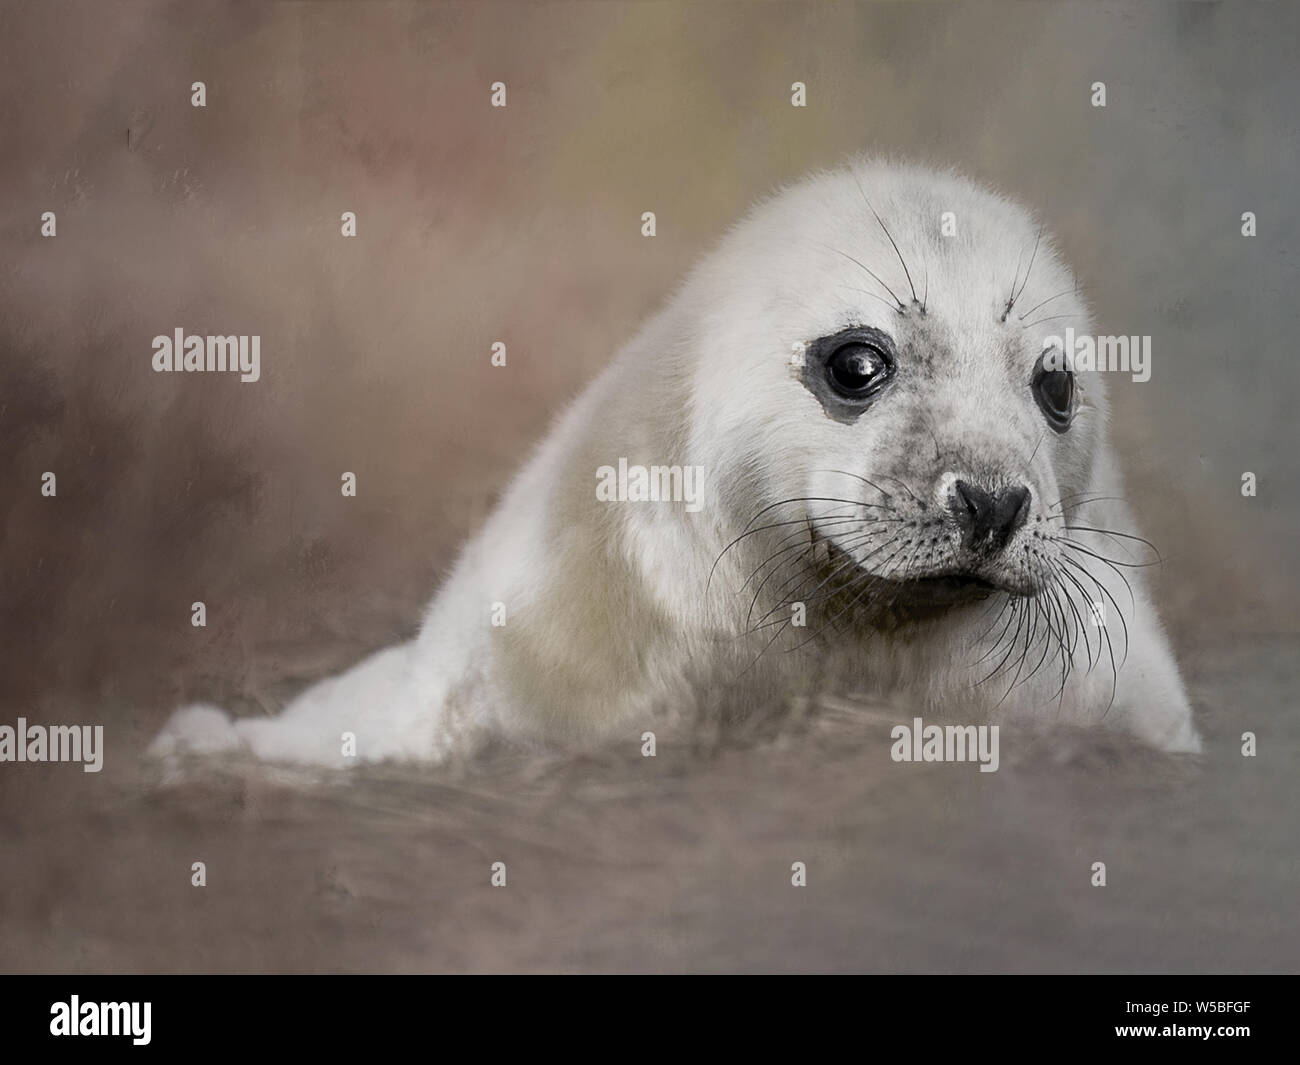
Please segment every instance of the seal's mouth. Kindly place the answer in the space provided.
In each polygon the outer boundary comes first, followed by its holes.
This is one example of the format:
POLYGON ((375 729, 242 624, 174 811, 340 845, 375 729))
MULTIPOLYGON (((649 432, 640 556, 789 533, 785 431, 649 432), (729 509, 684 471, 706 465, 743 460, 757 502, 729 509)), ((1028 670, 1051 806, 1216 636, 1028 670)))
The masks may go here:
POLYGON ((962 598, 968 597, 983 598, 992 593, 1001 591, 1015 594, 1015 590, 975 574, 956 574, 932 577, 923 577, 909 583, 930 594, 952 596, 962 598))
POLYGON ((919 604, 932 605, 952 604, 983 599, 999 591, 1012 591, 975 574, 964 573, 922 577, 896 582, 901 593, 907 598, 919 604))
POLYGON ((923 587, 947 590, 958 592, 969 591, 973 592, 1002 590, 998 585, 979 576, 972 574, 953 574, 943 576, 923 577, 907 583, 912 583, 923 587))
MULTIPOLYGON (((895 612, 926 615, 943 612, 951 608, 982 601, 998 594, 1019 598, 1037 595, 1036 588, 1018 583, 1010 573, 1004 579, 998 567, 985 564, 983 560, 957 561, 938 573, 898 576, 877 574, 856 563, 857 578, 848 580, 861 603, 869 597, 860 594, 859 580, 863 578, 876 589, 870 599, 887 605, 895 612)), ((832 540, 829 544, 831 564, 841 567, 854 562, 849 554, 838 549, 832 540)))
POLYGON ((943 575, 920 577, 898 581, 884 580, 894 588, 893 601, 897 607, 922 609, 928 612, 980 601, 1000 593, 1018 597, 1025 595, 1025 590, 996 582, 974 573, 961 572, 943 575))

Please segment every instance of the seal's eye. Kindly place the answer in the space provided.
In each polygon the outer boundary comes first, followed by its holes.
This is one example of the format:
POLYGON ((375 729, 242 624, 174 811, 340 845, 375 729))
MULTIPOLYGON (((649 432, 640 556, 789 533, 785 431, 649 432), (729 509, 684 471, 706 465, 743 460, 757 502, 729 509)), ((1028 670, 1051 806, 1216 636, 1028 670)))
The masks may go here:
POLYGON ((889 376, 892 367, 888 358, 880 348, 872 344, 859 341, 854 341, 844 344, 833 351, 826 363, 827 378, 838 393, 847 398, 860 399, 873 395, 889 376))
POLYGON ((799 366, 802 384, 817 399, 826 415, 844 424, 852 424, 870 409, 895 375, 897 363, 893 339, 882 330, 869 326, 855 325, 806 343, 799 366))
POLYGON ((1058 432, 1064 432, 1069 428, 1075 409, 1075 394, 1074 375, 1069 369, 1060 368, 1063 362, 1059 352, 1053 350, 1041 354, 1035 366, 1031 384, 1035 398, 1049 425, 1058 432))

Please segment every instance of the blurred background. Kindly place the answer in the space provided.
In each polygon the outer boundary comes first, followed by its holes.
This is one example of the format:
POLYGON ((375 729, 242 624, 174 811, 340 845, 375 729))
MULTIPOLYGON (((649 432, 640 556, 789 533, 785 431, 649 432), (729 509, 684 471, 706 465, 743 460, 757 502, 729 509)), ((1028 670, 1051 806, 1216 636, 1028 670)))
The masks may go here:
POLYGON ((0 719, 105 722, 109 767, 99 780, 68 767, 0 766, 0 797, 22 815, 0 829, 0 966, 6 969, 655 968, 1296 968, 1296 843, 1281 814, 1294 806, 1297 523, 1300 120, 1300 8, 1288 4, 168 3, 4 3, 0 22, 0 719), (1064 784, 1056 751, 999 772, 1000 798, 939 768, 893 783, 859 722, 830 713, 777 765, 770 742, 719 763, 715 752, 635 786, 616 757, 542 771, 505 763, 472 785, 496 816, 457 786, 378 772, 315 799, 242 778, 160 797, 125 768, 176 703, 205 698, 245 712, 270 712, 297 687, 415 630, 423 603, 531 445, 727 225, 773 187, 865 149, 954 166, 1037 209, 1083 281, 1101 333, 1152 335, 1154 376, 1144 385, 1113 378, 1114 436, 1142 522, 1166 559, 1155 586, 1213 747, 1201 771, 1082 738, 1064 784), (478 864, 484 838, 549 840, 537 862, 566 885, 562 921, 545 891, 514 912, 412 901, 477 892, 480 877, 446 881, 446 851, 421 849, 433 808, 445 847, 478 864), (151 339, 175 330, 262 336, 262 381, 151 372, 151 339), (1058 870, 1086 868, 1099 832, 1146 867, 1128 905, 1090 922, 1090 888, 1042 913, 1058 870), (726 877, 749 862, 773 875, 770 951, 752 941, 726 877), (788 867, 801 840, 835 869, 835 902, 789 912, 788 867), (241 872, 196 904, 187 869, 201 839, 241 872), (862 870, 895 870, 866 912, 855 902, 862 870), (1175 840, 1218 840, 1191 868, 1161 828, 1173 819, 1175 840), (1258 763, 1242 762, 1235 737, 1247 726, 1269 736, 1258 763), (911 911, 921 882, 936 892, 937 932, 911 911), (575 871, 574 852, 599 857, 607 879, 575 871), (957 930, 977 918, 988 937, 959 947, 957 930), (966 840, 941 852, 908 850, 926 839, 966 840), (356 499, 339 495, 341 472, 358 474, 356 499), (508 107, 489 107, 492 82, 506 82, 508 107), (357 237, 340 237, 341 212, 357 213, 357 237), (207 628, 189 625, 193 601, 207 603, 207 628), (658 236, 639 235, 644 210, 657 212, 658 236), (57 473, 58 497, 41 497, 42 472, 57 473), (1169 897, 1190 883, 1200 892, 1179 910, 1169 897), (807 83, 807 108, 790 106, 793 81, 807 83), (1241 497, 1242 472, 1258 475, 1258 497, 1241 497), (57 213, 57 238, 39 235, 44 211, 57 213), (506 370, 488 362, 496 340, 508 345, 506 370), (417 889, 397 861, 424 861, 417 889), (1257 214, 1258 236, 1241 236, 1242 212, 1257 214), (206 83, 207 107, 191 107, 192 82, 206 83), (1186 947, 1187 923, 1199 921, 1202 947, 1186 947), (1107 107, 1090 106, 1095 81, 1106 83, 1107 107), (724 819, 701 835, 701 808, 724 819), (274 895, 284 876, 302 895, 274 895))

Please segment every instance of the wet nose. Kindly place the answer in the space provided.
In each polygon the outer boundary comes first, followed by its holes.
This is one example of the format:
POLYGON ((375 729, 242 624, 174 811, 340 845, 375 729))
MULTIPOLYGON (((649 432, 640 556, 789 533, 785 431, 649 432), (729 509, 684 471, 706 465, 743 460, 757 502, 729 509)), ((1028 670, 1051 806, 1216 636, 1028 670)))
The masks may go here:
POLYGON ((949 508, 962 532, 964 545, 968 550, 992 555, 1003 548, 1011 536, 1026 520, 1029 508, 1030 494, 1028 487, 1019 485, 988 490, 969 481, 956 480, 949 501, 949 508))

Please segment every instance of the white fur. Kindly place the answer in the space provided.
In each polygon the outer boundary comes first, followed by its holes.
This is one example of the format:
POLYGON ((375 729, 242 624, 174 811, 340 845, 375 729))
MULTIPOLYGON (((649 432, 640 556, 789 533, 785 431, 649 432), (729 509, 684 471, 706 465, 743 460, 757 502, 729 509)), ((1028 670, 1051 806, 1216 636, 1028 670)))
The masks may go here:
MULTIPOLYGON (((316 684, 275 718, 233 721, 211 706, 179 710, 154 744, 155 753, 243 746, 264 759, 342 766, 341 734, 356 734, 359 759, 441 760, 495 734, 524 741, 573 742, 623 733, 632 740, 666 713, 736 710, 789 692, 839 688, 904 698, 917 708, 969 722, 1012 718, 1106 723, 1168 750, 1197 750, 1199 743, 1174 659, 1137 570, 1126 571, 1135 602, 1110 570, 1077 554, 1123 606, 1130 633, 1127 659, 1114 677, 1105 657, 1089 671, 1081 643, 1063 693, 1059 668, 1044 668, 1028 683, 973 684, 996 663, 974 664, 990 643, 988 604, 959 607, 939 619, 897 629, 812 636, 816 620, 760 654, 775 628, 745 636, 755 568, 780 545, 779 532, 737 539, 763 508, 793 497, 847 497, 855 473, 886 487, 903 480, 890 505, 939 515, 952 480, 973 470, 1031 485, 1037 515, 1068 494, 1123 497, 1117 464, 1104 438, 1107 408, 1102 373, 1081 374, 1082 406, 1069 433, 1049 432, 1030 395, 1029 376, 1048 332, 1090 332, 1088 313, 1047 239, 1022 209, 954 174, 872 161, 812 177, 767 200, 736 226, 565 414, 515 479, 485 527, 467 544, 413 643, 379 652, 348 673, 316 684), (851 325, 872 326, 913 339, 899 359, 898 387, 850 426, 828 417, 791 364, 792 347, 851 325), (700 465, 706 470, 704 507, 692 514, 680 503, 609 503, 596 500, 596 470, 621 458, 646 465, 700 465), (1037 316, 1070 315, 1070 319, 1028 329, 1019 315, 1062 290, 1037 316), (1013 284, 1022 283, 1032 257, 1033 267, 1007 322, 1000 321, 1013 284), (868 205, 868 199, 897 242, 913 283, 868 205), (940 215, 955 213, 957 235, 940 236, 940 215), (506 604, 505 627, 489 623, 495 602, 506 604), (885 285, 904 300, 905 314, 889 307, 885 285), (922 317, 911 287, 928 302, 922 317), (927 359, 932 379, 916 376, 927 359)), ((833 502, 777 506, 767 518, 809 523, 831 542, 848 544, 833 502)), ((1086 525, 1136 532, 1122 501, 1089 503, 1086 525)), ((1021 541, 1032 521, 1005 548, 997 576, 1031 581, 1021 541)), ((1123 560, 1130 542, 1093 538, 1089 547, 1123 560)), ((866 549, 848 546, 866 569, 890 575, 866 549)), ((951 562, 946 532, 932 570, 951 562)), ((909 576, 926 569, 912 558, 909 576)))

